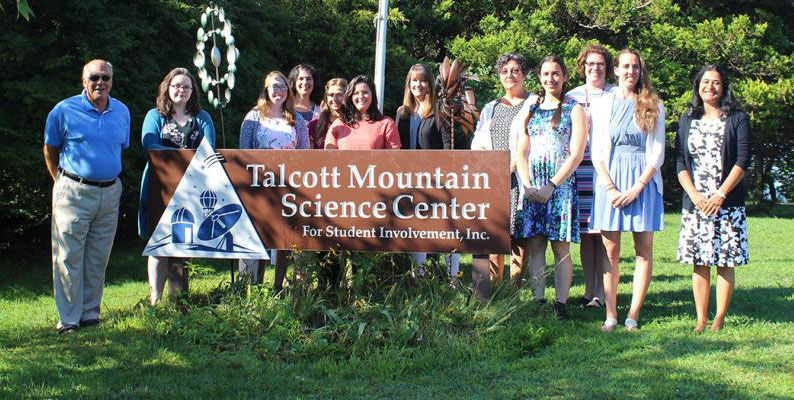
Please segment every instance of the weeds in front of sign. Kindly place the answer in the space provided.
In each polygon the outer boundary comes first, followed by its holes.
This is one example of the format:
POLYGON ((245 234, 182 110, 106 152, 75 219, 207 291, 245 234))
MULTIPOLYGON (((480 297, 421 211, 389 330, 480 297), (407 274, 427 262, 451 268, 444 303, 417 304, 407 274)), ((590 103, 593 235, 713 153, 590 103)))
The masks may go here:
POLYGON ((252 347, 260 359, 291 360, 324 357, 348 358, 370 356, 383 351, 409 351, 446 342, 451 336, 468 338, 485 346, 490 336, 507 334, 521 341, 517 351, 526 352, 547 342, 551 336, 545 329, 533 327, 529 320, 535 311, 530 303, 520 301, 517 291, 506 285, 496 290, 491 300, 483 304, 475 300, 469 287, 462 285, 453 287, 444 265, 432 257, 421 266, 412 263, 409 254, 331 252, 325 253, 302 252, 294 257, 293 274, 288 287, 277 293, 267 286, 252 286, 244 282, 224 283, 208 293, 191 295, 179 302, 166 303, 153 308, 141 303, 139 311, 153 333, 166 336, 178 335, 195 344, 205 345, 220 351, 252 347))

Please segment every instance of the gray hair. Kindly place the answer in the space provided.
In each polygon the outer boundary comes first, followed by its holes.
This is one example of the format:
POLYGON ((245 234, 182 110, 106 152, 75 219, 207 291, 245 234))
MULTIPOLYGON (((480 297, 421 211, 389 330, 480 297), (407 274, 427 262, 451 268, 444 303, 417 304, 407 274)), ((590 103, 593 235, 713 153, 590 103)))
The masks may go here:
POLYGON ((504 53, 497 61, 495 67, 498 74, 505 65, 514 60, 519 66, 521 70, 523 75, 525 76, 529 73, 530 69, 529 63, 523 55, 516 53, 504 53))
POLYGON ((86 70, 87 66, 93 62, 98 61, 105 63, 108 67, 110 72, 111 78, 113 75, 113 65, 109 62, 105 60, 101 59, 95 59, 86 63, 83 68, 82 72, 82 76, 83 78, 87 78, 87 74, 86 70))

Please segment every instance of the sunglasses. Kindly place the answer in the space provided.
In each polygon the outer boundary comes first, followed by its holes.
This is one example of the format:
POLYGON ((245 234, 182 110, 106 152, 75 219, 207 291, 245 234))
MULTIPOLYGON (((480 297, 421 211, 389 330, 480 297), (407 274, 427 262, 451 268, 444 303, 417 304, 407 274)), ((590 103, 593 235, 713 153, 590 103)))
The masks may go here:
POLYGON ((97 74, 93 74, 87 77, 87 79, 93 82, 97 82, 101 79, 102 81, 107 82, 111 80, 113 78, 109 75, 103 74, 101 75, 97 74))

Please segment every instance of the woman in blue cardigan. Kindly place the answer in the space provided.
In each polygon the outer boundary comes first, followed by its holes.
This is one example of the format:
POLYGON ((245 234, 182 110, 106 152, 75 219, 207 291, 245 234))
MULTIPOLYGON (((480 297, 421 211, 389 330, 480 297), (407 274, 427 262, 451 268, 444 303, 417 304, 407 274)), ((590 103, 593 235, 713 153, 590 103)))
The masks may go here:
POLYGON ((734 287, 734 267, 748 264, 748 247, 745 203, 746 191, 743 179, 750 164, 752 152, 752 135, 747 114, 737 109, 725 69, 716 65, 705 65, 697 74, 693 82, 692 99, 688 112, 681 119, 676 140, 677 160, 676 166, 678 179, 685 192, 683 198, 682 222, 678 250, 678 262, 694 265, 693 282, 693 291, 697 317, 694 333, 701 333, 706 327, 710 288, 710 266, 717 266, 717 307, 711 330, 718 331, 722 328, 734 287))
MULTIPOLYGON (((200 107, 197 82, 186 68, 175 68, 168 73, 159 86, 156 108, 150 110, 145 117, 142 128, 142 147, 148 159, 148 151, 155 149, 195 149, 205 137, 211 146, 215 148, 215 129, 210 115, 200 107)), ((169 285, 169 292, 172 296, 178 291, 188 291, 188 272, 185 267, 186 258, 172 257, 158 257, 150 256, 147 263, 150 288, 150 300, 152 305, 158 302, 162 295, 167 278, 169 285)), ((139 236, 147 240, 150 232, 148 225, 149 212, 148 203, 148 178, 149 162, 147 162, 142 178, 138 218, 139 236)))

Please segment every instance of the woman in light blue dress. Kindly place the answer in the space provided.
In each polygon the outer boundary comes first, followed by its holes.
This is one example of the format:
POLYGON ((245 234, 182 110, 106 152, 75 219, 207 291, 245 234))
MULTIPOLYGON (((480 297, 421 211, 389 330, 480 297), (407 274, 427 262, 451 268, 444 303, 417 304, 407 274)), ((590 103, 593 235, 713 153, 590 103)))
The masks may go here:
POLYGON ((636 330, 640 311, 651 280, 653 251, 653 232, 663 230, 663 210, 661 168, 664 158, 665 139, 664 110, 663 104, 653 92, 644 62, 637 50, 625 49, 618 53, 614 69, 619 85, 618 90, 605 98, 593 112, 610 117, 593 120, 593 134, 592 159, 598 175, 595 191, 593 211, 593 228, 601 231, 609 262, 604 274, 604 288, 606 308, 606 320, 601 329, 606 332, 614 330, 617 325, 617 310, 616 297, 619 278, 620 232, 632 232, 635 245, 636 263, 634 274, 632 303, 624 324, 627 330, 636 330))

